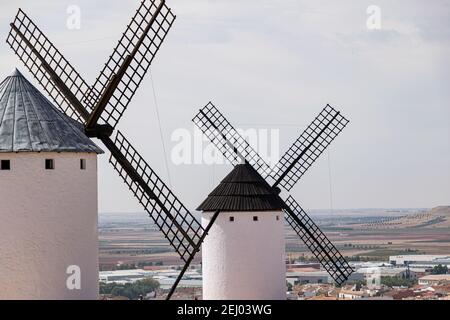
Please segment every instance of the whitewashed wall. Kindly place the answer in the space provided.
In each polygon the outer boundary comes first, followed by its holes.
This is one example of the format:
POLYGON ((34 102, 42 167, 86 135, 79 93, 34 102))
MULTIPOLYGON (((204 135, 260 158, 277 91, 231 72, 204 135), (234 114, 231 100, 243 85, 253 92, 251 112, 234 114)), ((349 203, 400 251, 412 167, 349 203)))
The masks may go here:
POLYGON ((98 248, 97 225, 98 210, 97 197, 97 155, 82 153, 28 153, 6 154, 0 153, 0 159, 11 159, 11 171, 0 171, 0 299, 96 299, 98 295, 98 248), (81 290, 67 290, 66 281, 69 276, 66 272, 69 265, 78 265, 81 269, 81 290), (45 159, 55 159, 55 170, 45 170, 45 159), (80 161, 83 157, 88 164, 86 170, 80 170, 80 161))
MULTIPOLYGON (((203 296, 205 300, 257 299, 266 300, 286 299, 286 289, 284 217, 282 212, 222 212, 211 229, 202 246, 203 296), (234 216, 235 222, 228 221, 230 216, 234 216), (258 216, 258 221, 253 221, 253 216, 258 216)), ((203 213, 202 224, 205 228, 211 218, 212 213, 203 213)))

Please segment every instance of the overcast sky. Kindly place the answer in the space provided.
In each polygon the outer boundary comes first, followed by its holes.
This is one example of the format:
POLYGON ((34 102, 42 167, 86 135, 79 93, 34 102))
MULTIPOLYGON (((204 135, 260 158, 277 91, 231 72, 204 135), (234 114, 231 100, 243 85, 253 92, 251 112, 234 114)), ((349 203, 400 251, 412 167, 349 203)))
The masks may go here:
MULTIPOLYGON (((193 131, 191 119, 199 108, 211 100, 218 106, 232 123, 241 128, 279 129, 281 155, 327 103, 339 109, 352 122, 301 180, 291 192, 304 208, 431 207, 450 203, 450 1, 380 1, 348 0, 344 1, 260 0, 167 0, 168 4, 177 15, 177 20, 152 65, 152 72, 169 166, 166 171, 151 81, 147 76, 121 122, 119 127, 165 181, 170 180, 173 190, 188 207, 194 209, 230 169, 230 165, 174 165, 170 153, 176 142, 170 140, 172 133, 180 127, 193 131), (381 10, 381 30, 368 30, 366 23, 369 16, 366 12, 369 5, 377 5, 381 10)), ((139 1, 98 0, 94 1, 36 0, 0 1, 0 78, 8 76, 16 66, 34 83, 34 79, 17 59, 5 42, 9 26, 19 6, 31 17, 89 83, 93 82, 138 5, 139 1), (74 4, 81 8, 81 30, 71 30, 66 27, 68 6, 74 4)), ((142 210, 108 163, 108 155, 102 155, 99 164, 99 208, 101 212, 134 212, 142 210)))

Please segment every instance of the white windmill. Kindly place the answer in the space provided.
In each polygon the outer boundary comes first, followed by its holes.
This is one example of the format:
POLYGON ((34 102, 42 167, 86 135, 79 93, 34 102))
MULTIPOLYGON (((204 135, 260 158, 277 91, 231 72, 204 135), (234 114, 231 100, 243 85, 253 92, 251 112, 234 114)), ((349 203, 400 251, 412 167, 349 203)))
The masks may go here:
POLYGON ((230 299, 285 299, 286 290, 284 248, 284 218, 338 285, 344 283, 353 271, 350 265, 326 236, 291 196, 282 199, 280 186, 288 192, 344 128, 349 121, 328 104, 287 151, 273 171, 211 102, 200 110, 193 120, 196 125, 234 167, 233 171, 229 174, 198 208, 203 211, 202 218, 204 227, 213 223, 202 247, 203 275, 203 299, 225 300, 230 299))
POLYGON ((0 216, 2 220, 0 224, 0 255, 2 270, 0 274, 0 299, 96 299, 98 295, 97 178, 97 155, 104 152, 85 135, 76 122, 58 111, 17 69, 13 74, 5 79, 0 86, 0 216), (70 280, 70 274, 76 277, 70 280))
POLYGON ((262 300, 286 299, 286 286, 284 257, 285 249, 285 238, 283 212, 283 206, 262 177, 248 164, 239 164, 228 174, 197 209, 202 211, 202 225, 207 227, 215 211, 221 211, 203 243, 202 250, 203 298, 207 300, 257 299, 262 300))
POLYGON ((166 186, 120 131, 116 131, 115 139, 111 137, 161 46, 176 17, 163 0, 142 0, 139 6, 94 83, 89 85, 23 10, 19 8, 6 41, 53 101, 54 106, 17 72, 1 84, 2 102, 0 109, 0 142, 2 166, 0 177, 0 257, 3 269, 0 275, 0 298, 37 299, 98 299, 97 179, 96 154, 102 152, 88 137, 99 139, 111 155, 110 162, 173 247, 185 261, 199 249, 202 230, 200 225, 166 186), (74 284, 68 273, 79 271, 80 284, 74 284))

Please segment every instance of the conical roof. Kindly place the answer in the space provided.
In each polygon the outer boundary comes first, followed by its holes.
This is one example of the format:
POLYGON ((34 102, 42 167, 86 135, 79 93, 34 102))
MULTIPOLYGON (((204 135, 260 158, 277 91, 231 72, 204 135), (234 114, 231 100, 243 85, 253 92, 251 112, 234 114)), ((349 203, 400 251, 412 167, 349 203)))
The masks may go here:
POLYGON ((240 164, 235 167, 221 182, 208 196, 206 200, 197 208, 197 210, 208 211, 268 211, 281 210, 282 206, 277 196, 272 190, 265 180, 261 176, 250 164, 240 164))
POLYGON ((11 152, 79 152, 102 153, 104 152, 85 135, 80 124, 62 113, 47 99, 16 69, 15 72, 0 83, 0 153, 11 152))

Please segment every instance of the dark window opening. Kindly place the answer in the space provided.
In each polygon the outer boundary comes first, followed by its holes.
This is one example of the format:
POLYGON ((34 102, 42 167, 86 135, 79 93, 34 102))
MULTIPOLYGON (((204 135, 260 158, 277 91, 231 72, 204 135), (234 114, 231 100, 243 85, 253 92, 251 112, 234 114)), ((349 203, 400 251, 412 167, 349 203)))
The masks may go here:
POLYGON ((86 160, 84 159, 80 159, 80 169, 82 170, 86 170, 86 160))
POLYGON ((279 221, 279 216, 277 215, 276 217, 276 221, 279 221))
POLYGON ((9 170, 11 169, 10 160, 1 160, 0 163, 0 170, 9 170))
POLYGON ((253 216, 253 221, 258 221, 258 216, 253 216))
POLYGON ((46 159, 45 162, 45 169, 48 170, 54 170, 54 160, 52 159, 46 159))
POLYGON ((234 222, 235 220, 236 219, 232 216, 230 216, 229 219, 230 222, 234 222))

